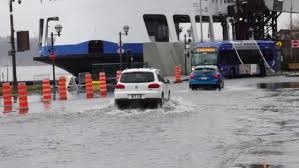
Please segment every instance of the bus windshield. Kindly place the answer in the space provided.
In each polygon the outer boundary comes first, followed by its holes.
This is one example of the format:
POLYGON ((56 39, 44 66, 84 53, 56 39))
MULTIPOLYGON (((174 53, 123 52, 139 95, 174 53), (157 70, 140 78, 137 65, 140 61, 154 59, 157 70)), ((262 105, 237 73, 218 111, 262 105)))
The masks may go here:
POLYGON ((207 64, 210 65, 216 65, 217 63, 217 54, 216 52, 210 53, 204 53, 200 52, 202 53, 194 53, 192 57, 192 66, 203 65, 207 64))

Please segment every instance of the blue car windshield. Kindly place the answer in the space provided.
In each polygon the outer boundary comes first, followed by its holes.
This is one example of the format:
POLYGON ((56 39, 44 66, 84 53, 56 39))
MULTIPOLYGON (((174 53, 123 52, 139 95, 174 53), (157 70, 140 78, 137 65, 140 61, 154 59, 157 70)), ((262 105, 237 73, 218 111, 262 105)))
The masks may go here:
POLYGON ((214 53, 194 53, 192 57, 192 66, 203 65, 216 65, 217 61, 217 53, 213 52, 214 53))

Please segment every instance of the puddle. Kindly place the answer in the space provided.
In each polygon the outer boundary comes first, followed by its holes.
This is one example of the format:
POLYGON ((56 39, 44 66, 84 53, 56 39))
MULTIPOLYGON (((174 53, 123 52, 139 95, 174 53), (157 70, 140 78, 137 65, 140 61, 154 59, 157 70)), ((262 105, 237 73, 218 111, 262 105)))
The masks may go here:
POLYGON ((267 89, 274 90, 288 88, 299 88, 299 82, 283 82, 279 83, 261 83, 257 85, 258 88, 263 89, 267 89))

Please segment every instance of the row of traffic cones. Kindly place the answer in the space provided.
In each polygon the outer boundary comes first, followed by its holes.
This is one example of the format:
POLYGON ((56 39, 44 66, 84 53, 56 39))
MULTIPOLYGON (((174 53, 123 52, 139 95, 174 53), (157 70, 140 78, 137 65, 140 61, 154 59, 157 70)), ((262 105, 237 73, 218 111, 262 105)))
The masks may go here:
MULTIPOLYGON (((48 79, 44 79, 42 83, 42 101, 45 102, 50 102, 52 99, 51 91, 50 80, 48 79)), ((60 77, 59 80, 59 87, 58 85, 59 91, 59 99, 62 100, 67 100, 67 94, 66 83, 65 85, 66 80, 65 77, 60 77)))
MULTIPOLYGON (((25 82, 19 82, 18 85, 18 95, 19 111, 22 115, 23 114, 27 113, 29 109, 28 102, 28 97, 27 86, 25 82)), ((8 83, 3 83, 2 87, 3 89, 3 95, 4 109, 4 113, 8 113, 12 111, 13 109, 13 103, 12 98, 13 100, 12 93, 12 86, 8 83)), ((50 81, 49 79, 45 79, 42 84, 43 88, 42 93, 43 94, 42 101, 45 102, 50 102, 51 100, 51 90, 50 81)), ((65 78, 60 76, 59 81, 59 92, 60 100, 67 100, 67 93, 66 89, 65 78)))
MULTIPOLYGON (((86 73, 85 76, 86 93, 86 97, 89 99, 94 97, 93 87, 91 74, 90 73, 86 73)), ((104 72, 100 72, 102 73, 99 73, 99 83, 100 93, 101 97, 106 97, 107 95, 107 89, 106 78, 106 74, 104 72)))
MULTIPOLYGON (((28 111, 29 107, 28 106, 27 85, 23 82, 19 82, 18 86, 19 108, 20 112, 24 113, 28 111)), ((12 100, 12 88, 9 83, 3 83, 3 94, 4 108, 4 112, 11 112, 13 103, 12 100)), ((44 102, 50 102, 52 98, 51 93, 51 89, 50 80, 48 79, 44 79, 42 83, 42 95, 43 93, 42 100, 44 102)), ((89 99, 94 97, 93 86, 92 81, 92 77, 90 73, 86 73, 85 77, 86 87, 86 97, 89 99)), ((67 94, 66 81, 65 77, 60 77, 59 80, 59 99, 62 100, 67 100, 67 94)), ((107 92, 106 75, 103 71, 99 74, 100 92, 101 97, 105 97, 107 96, 107 92)), ((175 82, 178 83, 182 82, 181 77, 181 66, 176 66, 175 71, 175 75, 176 79, 175 82)), ((122 71, 117 71, 116 74, 116 80, 118 81, 120 78, 122 71)))
MULTIPOLYGON (((26 84, 23 82, 19 82, 18 85, 18 89, 19 107, 19 112, 22 113, 27 113, 29 109, 28 105, 27 88, 26 84)), ((3 93, 4 109, 4 113, 8 113, 12 111, 13 107, 12 94, 12 86, 9 84, 11 83, 3 83, 2 87, 3 89, 3 93)))
MULTIPOLYGON (((94 97, 93 86, 92 81, 92 77, 90 73, 86 73, 85 76, 86 95, 86 99, 87 97, 89 99, 94 97)), ((44 102, 48 102, 51 101, 51 94, 50 81, 49 79, 45 79, 44 81, 43 79, 43 92, 42 90, 43 96, 43 100, 44 102)), ((99 85, 100 91, 101 98, 102 97, 106 97, 107 95, 107 94, 106 74, 103 72, 102 72, 99 75, 99 79, 100 87, 99 85)), ((60 77, 59 80, 59 99, 62 100, 67 100, 67 94, 65 81, 66 81, 64 77, 60 77)), ((117 77, 116 75, 117 80, 119 79, 121 72, 122 71, 117 71, 117 77)))

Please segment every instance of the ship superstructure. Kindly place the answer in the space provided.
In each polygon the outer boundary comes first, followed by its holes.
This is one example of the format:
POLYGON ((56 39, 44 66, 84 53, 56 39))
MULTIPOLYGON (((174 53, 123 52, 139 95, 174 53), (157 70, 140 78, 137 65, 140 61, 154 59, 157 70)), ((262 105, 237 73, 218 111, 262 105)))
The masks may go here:
MULTIPOLYGON (((39 41, 40 49, 40 56, 35 58, 35 60, 51 63, 49 57, 51 51, 50 32, 53 32, 55 24, 60 23, 63 27, 63 31, 61 37, 55 39, 55 44, 54 49, 56 57, 56 65, 76 75, 80 72, 91 71, 93 65, 97 64, 120 63, 119 44, 119 33, 124 25, 128 25, 130 28, 127 36, 122 36, 123 60, 125 62, 125 56, 129 55, 131 60, 135 62, 147 62, 150 66, 154 66, 161 69, 165 74, 172 74, 174 65, 184 65, 184 42, 182 42, 181 34, 187 31, 182 29, 191 29, 191 34, 188 40, 195 42, 202 40, 202 36, 208 34, 209 40, 214 41, 215 39, 214 31, 222 31, 223 36, 223 40, 242 39, 250 38, 252 29, 256 32, 265 32, 264 28, 269 25, 263 24, 257 27, 258 20, 250 23, 248 19, 250 16, 246 14, 246 9, 256 2, 261 12, 254 12, 250 11, 256 18, 265 19, 266 12, 271 12, 271 18, 273 22, 272 27, 277 26, 277 18, 281 12, 268 8, 274 4, 260 0, 148 0, 52 0, 41 0, 41 12, 39 41), (209 27, 208 32, 203 32, 200 23, 208 23, 209 27), (222 23, 222 30, 214 30, 214 22, 222 23)), ((254 35, 258 38, 264 38, 264 35, 254 35)), ((282 7, 282 11, 287 7, 282 7)), ((273 29, 274 34, 277 30, 273 29)))

